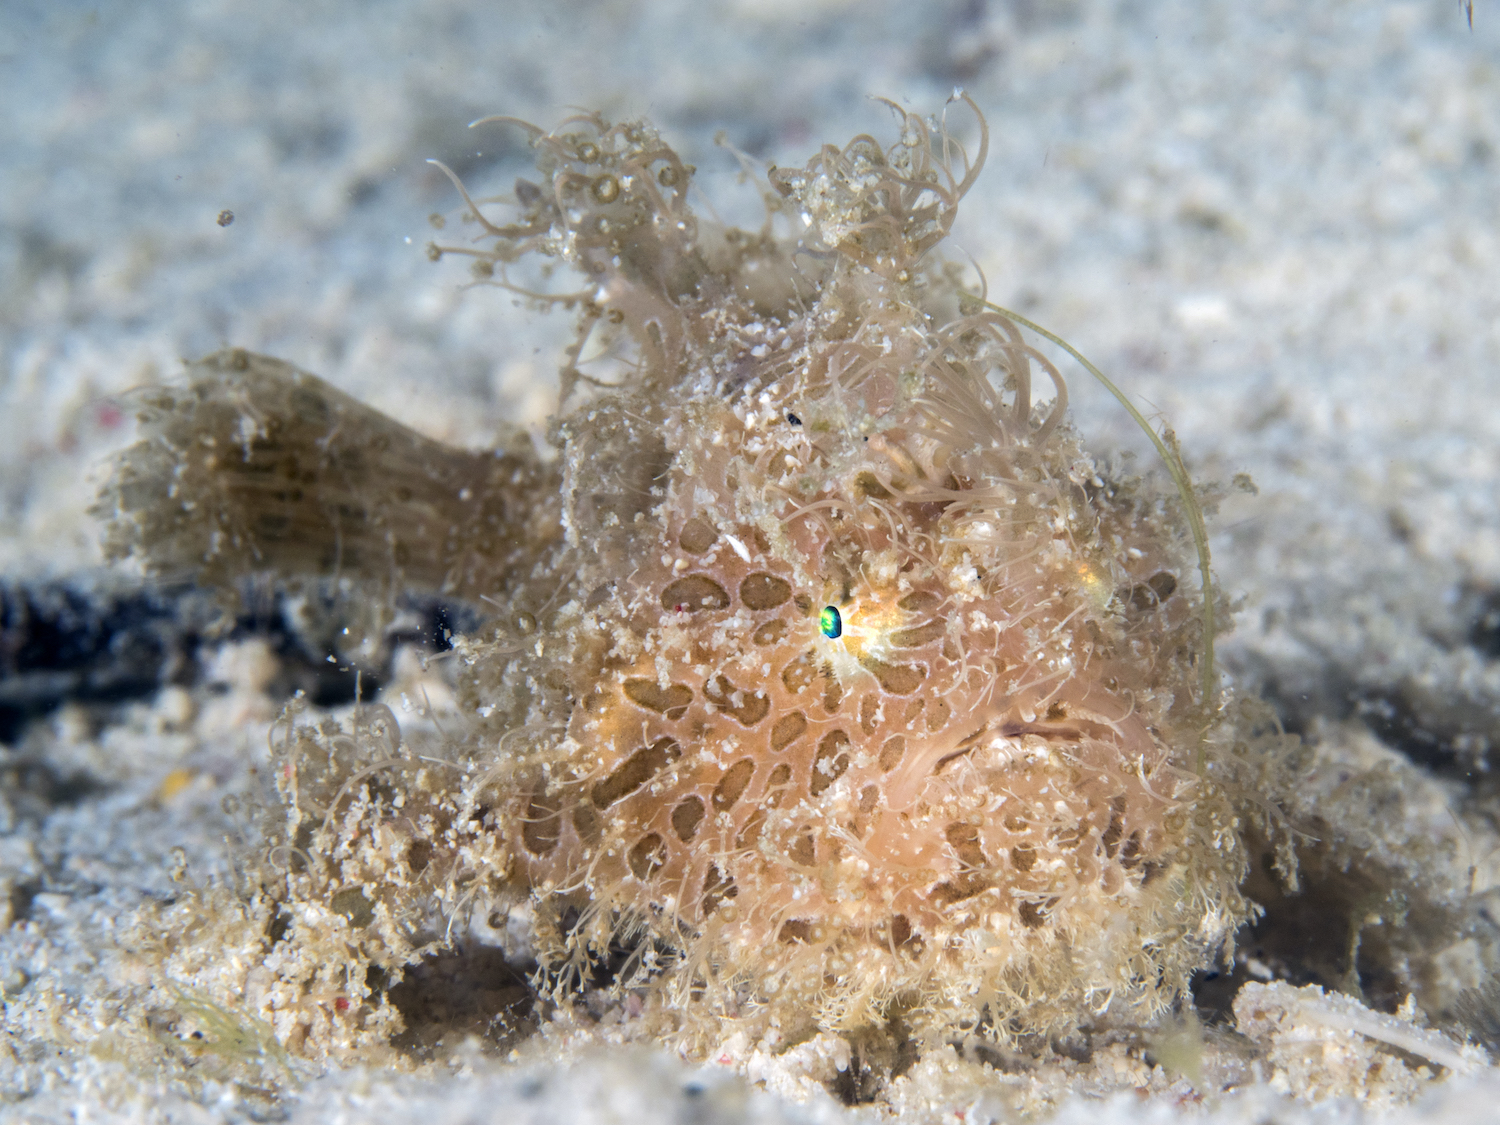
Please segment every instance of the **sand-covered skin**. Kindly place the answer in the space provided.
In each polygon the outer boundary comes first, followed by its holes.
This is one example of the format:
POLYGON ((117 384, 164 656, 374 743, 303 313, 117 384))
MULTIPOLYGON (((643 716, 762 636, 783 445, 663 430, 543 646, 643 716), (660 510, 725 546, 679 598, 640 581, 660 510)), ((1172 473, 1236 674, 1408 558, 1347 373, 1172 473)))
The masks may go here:
MULTIPOLYGON (((728 187, 735 164, 709 143, 715 128, 761 159, 792 164, 813 144, 886 124, 869 92, 932 108, 960 81, 990 116, 997 150, 956 236, 985 267, 994 296, 1064 334, 1172 423, 1201 476, 1251 472, 1261 494, 1237 496, 1217 524, 1216 566, 1227 587, 1251 597, 1226 661, 1272 684, 1287 716, 1326 734, 1318 789, 1356 819, 1382 785, 1408 799, 1403 826, 1428 825, 1429 853, 1380 865, 1440 872, 1431 893, 1454 910, 1439 963, 1468 982, 1486 979, 1482 913, 1494 851, 1460 782, 1500 699, 1494 635, 1482 612, 1500 577, 1500 518, 1497 514, 1495 275, 1496 28, 1479 5, 1472 34, 1457 3, 1316 6, 1264 17, 1236 6, 1158 5, 1135 15, 1086 4, 1003 9, 748 5, 557 14, 523 10, 510 20, 431 5, 335 12, 288 40, 283 12, 245 7, 131 13, 10 9, 0 29, 7 61, 4 184, 5 503, 7 575, 82 574, 98 560, 84 470, 132 436, 126 422, 99 399, 229 343, 283 356, 435 437, 479 447, 505 418, 535 419, 550 409, 551 358, 568 325, 525 317, 492 293, 457 293, 454 273, 423 258, 430 211, 452 212, 451 188, 421 158, 443 157, 483 189, 507 191, 520 165, 487 162, 455 124, 494 111, 551 121, 565 103, 622 115, 647 110, 702 172, 728 187), (1421 758, 1384 764, 1326 723, 1361 722, 1351 691, 1393 748, 1421 758), (1346 761, 1376 774, 1347 786, 1346 761)), ((110 788, 8 787, 3 862, 14 923, 0 938, 9 1019, 26 984, 77 990, 81 1043, 114 989, 147 988, 118 964, 109 920, 172 886, 161 865, 173 844, 187 845, 200 880, 221 855, 222 796, 238 790, 265 727, 203 723, 178 696, 102 732, 75 710, 34 729, 25 754, 110 788)), ((98 1055, 53 1071, 46 1057, 8 1060, 7 1094, 75 1074, 31 1105, 42 1114, 130 1088, 98 1055)), ((1075 382, 1078 421, 1096 451, 1136 439, 1075 382)), ((1324 864, 1333 875, 1371 849, 1349 848, 1324 864)), ((332 1094, 309 1094, 308 1112, 334 1113, 332 1094)))

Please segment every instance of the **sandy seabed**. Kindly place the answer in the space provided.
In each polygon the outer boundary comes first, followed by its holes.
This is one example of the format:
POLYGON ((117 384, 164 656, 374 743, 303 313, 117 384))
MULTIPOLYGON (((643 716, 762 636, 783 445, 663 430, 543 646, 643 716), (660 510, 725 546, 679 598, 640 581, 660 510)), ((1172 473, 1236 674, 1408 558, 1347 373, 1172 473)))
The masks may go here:
MULTIPOLYGON (((8 4, 0 17, 0 565, 5 573, 0 692, 9 743, 0 754, 0 1114, 23 1120, 296 1118, 830 1120, 897 1112, 914 1120, 1164 1120, 1188 1109, 1222 1121, 1495 1118, 1500 1079, 1482 1058, 1500 1022, 1471 1006, 1500 962, 1500 837, 1490 763, 1500 743, 1500 123, 1500 24, 1487 6, 1450 3, 785 3, 223 3, 8 4), (479 190, 506 191, 528 162, 517 135, 463 127, 494 112, 550 124, 580 105, 616 118, 647 114, 697 168, 701 193, 731 219, 754 223, 758 204, 715 134, 760 162, 800 165, 819 143, 892 128, 877 94, 935 113, 958 85, 984 109, 994 136, 990 164, 966 205, 950 251, 972 254, 996 299, 1067 337, 1176 431, 1193 472, 1208 480, 1248 474, 1259 492, 1232 492, 1213 524, 1216 572, 1242 606, 1222 660, 1312 747, 1299 813, 1320 832, 1306 847, 1304 897, 1274 902, 1235 970, 1237 1031, 1210 1029, 1196 1076, 1162 1038, 1101 1040, 1090 1056, 1012 1067, 958 1052, 931 1054, 860 1106, 847 1050, 829 1036, 783 1050, 738 1043, 704 1067, 616 1044, 609 1024, 556 1026, 496 1054, 479 1041, 416 1074, 267 1063, 265 1091, 210 1077, 159 1079, 131 1064, 132 998, 154 987, 120 937, 141 902, 174 894, 174 864, 202 883, 231 871, 240 797, 292 675, 262 640, 188 650, 170 688, 152 693, 120 671, 148 613, 131 574, 104 572, 89 508, 107 455, 132 439, 132 422, 113 395, 174 376, 181 363, 229 344, 286 358, 435 438, 479 448, 507 421, 540 427, 555 400, 555 360, 570 321, 531 312, 424 255, 432 213, 456 213, 451 185, 424 159, 441 158, 479 190), (93 623, 93 665, 39 642, 39 621, 93 623), (1354 979, 1371 1007, 1331 994, 1354 979)), ((1094 451, 1145 450, 1107 395, 1074 381, 1074 418, 1094 451)), ((1206 981, 1199 998, 1230 1026, 1229 991, 1206 981)))

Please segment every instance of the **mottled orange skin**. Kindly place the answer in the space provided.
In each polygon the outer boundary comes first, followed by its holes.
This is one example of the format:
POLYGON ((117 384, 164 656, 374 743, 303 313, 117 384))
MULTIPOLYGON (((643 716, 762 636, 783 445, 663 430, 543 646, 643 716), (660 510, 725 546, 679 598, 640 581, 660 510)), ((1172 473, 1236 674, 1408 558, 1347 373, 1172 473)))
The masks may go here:
POLYGON ((1065 424, 1062 379, 1005 318, 964 307, 950 278, 925 264, 978 165, 951 174, 932 158, 924 125, 907 117, 905 141, 884 153, 867 138, 822 153, 804 173, 774 172, 772 204, 801 219, 808 258, 771 236, 705 232, 650 181, 651 168, 680 168, 647 128, 603 126, 534 138, 553 188, 536 194, 521 224, 495 232, 497 267, 529 247, 557 254, 596 278, 583 335, 617 325, 635 366, 621 389, 599 393, 559 426, 567 543, 509 598, 525 629, 462 647, 480 744, 495 746, 469 797, 509 850, 508 886, 527 888, 541 926, 544 962, 578 968, 623 938, 637 951, 621 982, 664 979, 681 1004, 712 1017, 810 1013, 825 1027, 859 1027, 899 1008, 928 1027, 987 1024, 997 1034, 1061 1030, 1107 1008, 1148 1016, 1171 1001, 1250 909, 1235 889, 1245 863, 1226 798, 1190 770, 1206 715, 1193 695, 1198 620, 1180 573, 1182 548, 1164 504, 1133 486, 1103 479, 1065 424), (1030 384, 1036 365, 1053 377, 1057 399, 1034 408, 1030 384), (843 634, 826 638, 818 623, 825 605, 841 611, 843 634))
MULTIPOLYGON (((1057 987, 1046 964, 1091 946, 1100 931, 1138 947, 1141 926, 1179 928, 1185 920, 1148 887, 1184 859, 1182 830, 1195 783, 1167 736, 1191 677, 1160 648, 1191 618, 1181 594, 1141 609, 1125 604, 1161 563, 1158 521, 1134 521, 1063 474, 1093 473, 1067 434, 1051 434, 1048 448, 1012 451, 1046 472, 1002 506, 981 466, 923 436, 921 404, 892 405, 869 422, 877 439, 830 426, 813 433, 826 388, 791 387, 731 405, 693 406, 691 426, 667 417, 674 453, 664 499, 638 524, 628 562, 560 616, 574 696, 560 740, 535 756, 547 773, 520 773, 497 825, 515 841, 518 866, 543 902, 572 902, 595 921, 566 940, 600 943, 628 916, 674 944, 691 934, 680 974, 773 1004, 779 994, 814 1003, 834 1025, 866 1023, 897 996, 939 994, 954 980, 993 999, 1057 987), (825 604, 841 608, 843 635, 825 638, 818 621, 825 604)), ((1130 950, 1093 950, 1076 975, 1096 992, 1155 993, 1130 950)))

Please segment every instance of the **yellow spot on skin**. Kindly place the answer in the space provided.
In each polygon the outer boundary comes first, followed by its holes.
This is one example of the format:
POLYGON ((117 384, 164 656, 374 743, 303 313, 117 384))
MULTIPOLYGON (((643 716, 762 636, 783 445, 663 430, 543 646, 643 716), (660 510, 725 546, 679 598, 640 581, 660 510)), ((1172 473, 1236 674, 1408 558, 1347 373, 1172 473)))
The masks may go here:
POLYGON ((894 600, 867 594, 842 609, 842 639, 847 650, 856 657, 867 655, 878 658, 884 657, 891 648, 889 639, 891 634, 909 623, 907 614, 898 608, 894 600))
POLYGON ((1076 564, 1076 571, 1085 592, 1097 610, 1103 611, 1112 599, 1112 588, 1103 571, 1087 561, 1076 564))

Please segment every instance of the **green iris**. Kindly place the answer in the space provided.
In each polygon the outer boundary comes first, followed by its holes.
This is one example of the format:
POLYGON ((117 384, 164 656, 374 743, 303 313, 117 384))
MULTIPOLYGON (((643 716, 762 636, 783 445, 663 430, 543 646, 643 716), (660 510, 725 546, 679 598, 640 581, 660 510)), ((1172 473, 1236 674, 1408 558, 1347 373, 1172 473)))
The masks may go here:
POLYGON ((820 619, 820 626, 822 634, 829 639, 838 639, 842 633, 842 620, 839 610, 832 606, 825 606, 821 612, 820 619))

